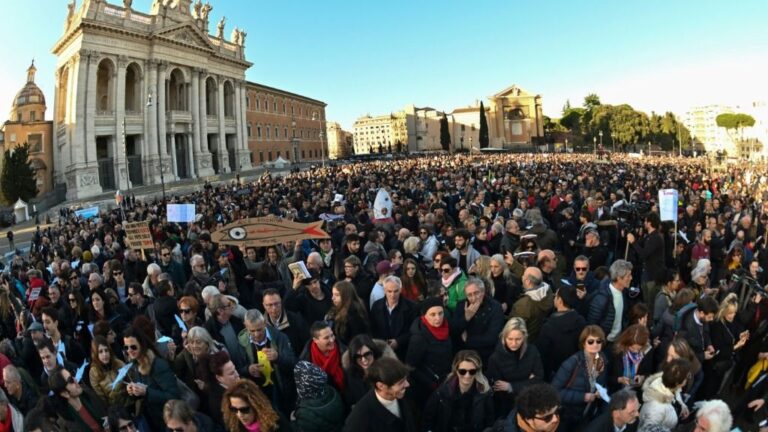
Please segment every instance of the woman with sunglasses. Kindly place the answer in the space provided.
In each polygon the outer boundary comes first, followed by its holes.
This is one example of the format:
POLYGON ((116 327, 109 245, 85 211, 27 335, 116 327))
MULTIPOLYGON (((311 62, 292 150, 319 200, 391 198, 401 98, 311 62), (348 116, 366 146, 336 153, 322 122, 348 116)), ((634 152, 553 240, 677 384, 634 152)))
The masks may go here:
POLYGON ((160 430, 165 430, 169 432, 223 432, 221 425, 215 425, 212 419, 201 413, 196 412, 183 400, 174 399, 166 402, 162 408, 163 417, 165 428, 160 430))
POLYGON ((440 266, 441 276, 441 282, 448 292, 448 301, 446 305, 447 309, 453 313, 459 301, 467 299, 464 290, 467 279, 467 276, 459 266, 457 260, 448 254, 447 256, 442 257, 440 266))
POLYGON ((607 373, 604 355, 602 351, 605 338, 605 332, 598 325, 589 325, 584 328, 579 338, 580 351, 574 354, 563 363, 554 377, 552 384, 559 391, 562 401, 562 421, 567 431, 578 430, 581 425, 587 424, 597 416, 601 404, 597 389, 598 384, 605 388, 607 384, 607 373))
POLYGON ((176 377, 172 371, 168 362, 159 355, 153 342, 146 333, 134 325, 127 329, 123 335, 124 349, 128 361, 132 362, 133 366, 128 374, 126 388, 129 396, 133 396, 137 406, 136 412, 146 421, 151 430, 162 430, 163 422, 162 407, 167 400, 180 398, 180 391, 176 381, 176 377))
POLYGON ((491 426, 495 419, 492 391, 488 381, 482 371, 482 361, 479 355, 474 350, 463 350, 458 352, 454 358, 451 371, 445 382, 441 384, 429 399, 423 413, 422 430, 446 431, 455 430, 471 432, 480 432, 491 426))
POLYGON ((411 335, 406 356, 406 363, 414 368, 412 374, 414 394, 414 400, 425 403, 432 391, 441 383, 451 370, 453 347, 450 335, 448 322, 445 316, 445 308, 443 298, 437 297, 429 297, 421 303, 421 316, 411 324, 411 335))
POLYGON ((221 407, 224 419, 224 423, 228 432, 248 432, 257 431, 262 432, 291 431, 291 426, 280 414, 273 409, 269 401, 256 384, 249 380, 241 379, 225 392, 221 407))
POLYGON ((108 412, 107 421, 109 427, 108 432, 139 432, 136 424, 132 416, 126 411, 124 407, 116 406, 111 406, 108 412))
POLYGON ((539 352, 536 346, 528 343, 528 331, 524 320, 518 317, 514 317, 509 319, 503 328, 499 336, 499 342, 489 359, 487 373, 493 384, 496 411, 498 416, 506 416, 514 404, 514 400, 521 390, 530 385, 540 381, 544 378, 543 363, 539 352))
POLYGON ((202 318, 199 317, 198 313, 200 309, 200 304, 196 297, 190 296, 184 296, 179 299, 177 303, 179 315, 187 330, 182 329, 177 321, 173 324, 171 336, 178 346, 185 346, 185 340, 188 335, 188 331, 194 327, 203 326, 204 322, 202 318))
POLYGON ((351 340, 347 350, 342 356, 342 365, 345 375, 345 384, 344 399, 348 406, 351 406, 358 402, 371 388, 370 384, 365 380, 365 374, 369 366, 376 360, 382 357, 398 358, 385 341, 372 339, 368 334, 362 334, 356 336, 351 340))
POLYGON ((48 382, 51 395, 47 401, 58 417, 57 423, 66 431, 85 432, 103 432, 103 419, 107 414, 107 407, 93 391, 81 385, 70 371, 64 368, 56 367, 50 374, 48 382))
POLYGON ((91 364, 89 372, 89 382, 95 393, 111 406, 123 406, 127 399, 125 384, 124 382, 120 382, 113 388, 112 384, 117 376, 118 370, 124 366, 124 362, 116 358, 107 339, 102 336, 95 336, 91 346, 91 364))

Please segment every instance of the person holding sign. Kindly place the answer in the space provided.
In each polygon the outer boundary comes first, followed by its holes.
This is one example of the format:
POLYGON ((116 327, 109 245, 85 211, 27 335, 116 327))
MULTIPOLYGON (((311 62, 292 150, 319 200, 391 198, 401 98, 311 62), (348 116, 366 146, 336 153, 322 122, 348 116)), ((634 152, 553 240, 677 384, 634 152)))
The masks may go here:
POLYGON ((643 301, 652 308, 655 297, 659 290, 660 283, 664 276, 665 266, 665 244, 664 239, 659 230, 661 221, 658 214, 654 213, 649 213, 645 218, 643 222, 643 227, 646 234, 639 240, 634 233, 627 233, 626 239, 640 258, 643 267, 642 278, 642 289, 643 301))

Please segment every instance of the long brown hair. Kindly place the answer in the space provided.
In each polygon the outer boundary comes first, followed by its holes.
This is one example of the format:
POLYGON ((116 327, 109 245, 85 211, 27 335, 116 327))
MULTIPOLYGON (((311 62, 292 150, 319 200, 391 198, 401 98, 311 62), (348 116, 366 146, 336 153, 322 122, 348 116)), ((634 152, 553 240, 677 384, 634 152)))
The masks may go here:
POLYGON ((626 353, 631 345, 641 345, 642 347, 646 347, 650 338, 650 334, 647 328, 641 324, 634 324, 630 326, 620 334, 614 346, 614 351, 618 354, 626 353))
POLYGON ((329 312, 334 321, 334 333, 341 338, 346 338, 347 327, 350 313, 353 309, 364 321, 367 317, 365 307, 356 292, 354 285, 348 281, 339 281, 332 287, 338 290, 341 298, 341 303, 339 307, 334 305, 329 312))
POLYGON ((249 380, 243 379, 239 379, 233 386, 226 390, 222 399, 222 403, 221 407, 225 423, 229 431, 237 431, 241 430, 240 421, 235 412, 231 409, 230 398, 240 398, 247 403, 253 411, 261 429, 266 432, 271 432, 277 430, 278 426, 279 416, 272 407, 269 401, 256 384, 249 380))

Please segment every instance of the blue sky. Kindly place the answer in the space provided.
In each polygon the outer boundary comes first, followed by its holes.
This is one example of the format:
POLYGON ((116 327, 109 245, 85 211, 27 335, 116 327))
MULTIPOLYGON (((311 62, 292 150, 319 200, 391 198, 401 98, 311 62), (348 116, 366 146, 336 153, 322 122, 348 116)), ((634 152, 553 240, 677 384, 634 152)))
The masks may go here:
MULTIPOLYGON (((221 15, 227 16, 227 37, 233 26, 247 29, 247 59, 255 64, 247 73, 247 79, 326 101, 328 118, 349 129, 356 118, 367 113, 374 115, 398 110, 409 103, 449 110, 474 103, 513 84, 543 95, 544 112, 557 117, 566 99, 578 106, 587 93, 596 92, 605 103, 628 103, 639 109, 683 113, 689 106, 714 103, 739 104, 768 98, 768 1, 744 0, 734 2, 677 0, 632 2, 593 0, 573 1, 449 0, 439 1, 403 0, 377 1, 312 1, 212 0, 211 32, 221 15)), ((14 95, 23 85, 30 60, 34 57, 38 68, 37 81, 48 98, 48 118, 52 117, 54 58, 50 51, 62 31, 68 0, 0 1, 0 16, 7 17, 0 31, 4 43, 0 48, 0 109, 9 109, 14 95)), ((133 0, 134 10, 148 11, 152 0, 133 0)))

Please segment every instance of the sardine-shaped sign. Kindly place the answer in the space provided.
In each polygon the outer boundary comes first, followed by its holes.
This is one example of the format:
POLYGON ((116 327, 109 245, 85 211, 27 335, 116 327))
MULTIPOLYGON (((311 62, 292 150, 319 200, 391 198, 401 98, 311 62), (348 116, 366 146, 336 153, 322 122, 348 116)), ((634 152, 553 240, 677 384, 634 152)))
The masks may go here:
POLYGON ((308 239, 318 239, 331 237, 321 228, 324 221, 319 221, 308 224, 293 222, 277 217, 261 217, 240 220, 232 223, 217 231, 211 233, 211 240, 216 243, 239 246, 252 247, 259 247, 275 245, 288 241, 294 241, 308 239))

